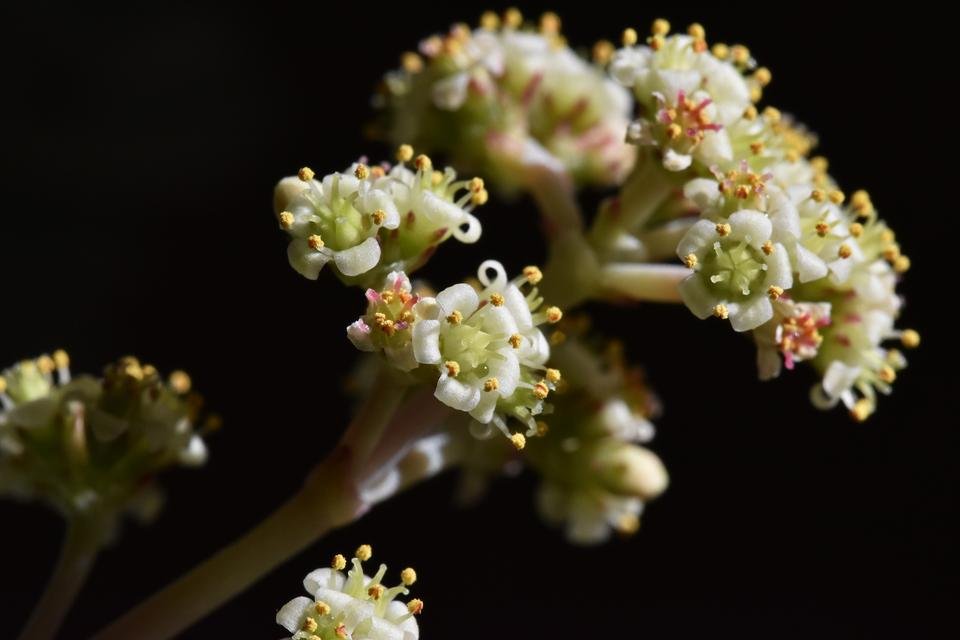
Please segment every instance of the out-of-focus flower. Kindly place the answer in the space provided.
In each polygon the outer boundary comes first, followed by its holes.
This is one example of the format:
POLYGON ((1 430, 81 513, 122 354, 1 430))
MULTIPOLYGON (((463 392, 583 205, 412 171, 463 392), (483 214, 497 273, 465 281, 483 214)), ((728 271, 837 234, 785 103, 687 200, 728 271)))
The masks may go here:
POLYGON ((407 588, 417 580, 417 573, 411 568, 405 568, 400 575, 401 583, 388 589, 382 583, 387 570, 386 565, 381 564, 376 574, 370 578, 364 574, 362 563, 371 559, 373 549, 368 545, 362 545, 357 550, 349 571, 345 571, 348 561, 341 555, 334 556, 330 568, 317 569, 306 576, 303 585, 312 598, 300 596, 287 602, 276 615, 276 622, 292 634, 289 640, 418 640, 420 631, 414 617, 423 611, 423 602, 417 598, 404 603, 395 598, 410 594, 407 588))
MULTIPOLYGON (((0 493, 27 500, 40 500, 51 504, 68 518, 85 517, 102 522, 104 537, 111 534, 118 516, 126 512, 148 521, 158 510, 163 499, 153 480, 157 473, 172 465, 198 466, 205 462, 208 452, 196 425, 202 401, 191 389, 190 377, 178 370, 164 380, 154 367, 127 356, 106 368, 102 380, 87 376, 71 378, 67 353, 59 351, 50 356, 24 361, 5 370, 0 378, 0 493)), ((204 429, 217 428, 219 421, 211 416, 204 425, 204 429)))

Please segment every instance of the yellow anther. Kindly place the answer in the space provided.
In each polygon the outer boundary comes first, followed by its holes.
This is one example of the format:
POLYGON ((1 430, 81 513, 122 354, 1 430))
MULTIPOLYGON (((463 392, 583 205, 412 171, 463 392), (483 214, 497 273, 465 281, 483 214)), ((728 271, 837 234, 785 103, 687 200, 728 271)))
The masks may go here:
POLYGON ((417 574, 415 570, 410 567, 406 567, 401 573, 401 579, 402 583, 406 586, 411 586, 416 582, 417 578, 417 574))
POLYGON ((386 319, 379 323, 378 324, 380 330, 388 336, 394 335, 397 331, 395 322, 392 320, 386 319))
POLYGON ((372 556, 372 548, 369 544, 364 544, 357 548, 355 555, 358 559, 362 562, 368 561, 372 556))
POLYGON ((715 317, 725 320, 729 317, 729 313, 728 308, 723 304, 721 303, 714 306, 712 312, 715 317))
POLYGON ((795 163, 799 160, 800 156, 796 150, 792 149, 788 149, 785 153, 785 159, 791 163, 795 163))
POLYGON ((749 87, 749 100, 753 103, 758 103, 762 98, 763 93, 762 88, 758 85, 754 85, 749 87))
POLYGON ((849 228, 849 232, 853 237, 857 238, 861 236, 864 230, 864 226, 860 223, 852 223, 849 228))
POLYGON ((740 185, 736 188, 735 193, 736 197, 740 199, 748 199, 752 191, 750 185, 740 185))
POLYGON ((758 155, 763 152, 764 148, 764 143, 761 141, 757 141, 750 144, 751 151, 754 155, 758 155))
POLYGON ((345 624, 341 622, 335 627, 334 632, 336 637, 342 640, 348 638, 348 633, 345 624))
POLYGON ((311 617, 307 617, 304 621, 303 626, 303 630, 309 632, 307 633, 312 633, 316 631, 318 627, 318 623, 311 617))
POLYGON ((334 570, 339 571, 343 570, 346 566, 347 563, 345 557, 341 554, 337 554, 332 558, 331 566, 334 570))
POLYGON ((475 193, 480 191, 485 188, 485 184, 483 179, 479 177, 473 177, 469 182, 467 186, 470 191, 475 193))
POLYGON ((43 355, 37 358, 36 364, 41 373, 46 375, 53 372, 55 368, 55 364, 52 358, 48 355, 43 355))
POLYGON ((624 46, 632 46, 636 44, 638 40, 638 35, 635 29, 631 28, 626 28, 622 34, 621 40, 624 46))
POLYGON ((828 160, 822 156, 816 156, 810 159, 811 166, 815 172, 819 173, 823 173, 827 171, 829 164, 828 160))
POLYGON ((731 58, 734 63, 738 65, 744 65, 750 60, 750 53, 748 48, 742 45, 733 45, 730 49, 731 58))
POLYGON ((444 363, 444 367, 446 368, 447 372, 450 377, 457 377, 461 370, 460 364, 457 361, 449 360, 444 363))
POLYGON ((488 201, 489 197, 488 190, 482 189, 476 192, 471 195, 471 202, 475 205, 479 206, 483 205, 488 201))
POLYGON ((535 285, 539 283, 542 280, 543 276, 542 272, 539 267, 533 265, 529 265, 523 268, 523 274, 528 283, 535 285))
POLYGON ((499 382, 496 377, 489 377, 484 383, 483 387, 485 392, 490 392, 495 391, 499 389, 499 382))
POLYGON ((681 126, 676 123, 672 123, 667 126, 666 132, 669 139, 675 140, 681 137, 683 131, 681 126))
POLYGON ((314 608, 316 613, 321 616, 325 616, 331 613, 331 608, 326 602, 322 601, 317 601, 314 608))
POLYGON ((471 36, 471 29, 466 23, 460 22, 451 26, 450 31, 451 37, 460 42, 465 42, 469 40, 471 36))
POLYGON ((683 257, 683 262, 686 267, 692 269, 698 264, 698 259, 696 255, 692 253, 690 253, 683 257))
POLYGON ((705 39, 705 29, 700 23, 694 23, 689 25, 687 31, 688 35, 689 35, 696 39, 705 39))
POLYGON ((715 232, 722 237, 729 235, 732 231, 731 225, 728 223, 717 223, 715 226, 715 232))
POLYGON ((612 57, 615 50, 614 44, 607 40, 599 40, 594 45, 592 49, 592 57, 594 61, 599 64, 604 65, 608 63, 612 57))
POLYGON ((640 524, 640 519, 634 514, 629 513, 625 514, 617 520, 616 527, 618 533, 629 536, 634 534, 639 530, 640 524))
POLYGON ((816 232, 819 237, 824 237, 830 232, 831 228, 829 224, 824 221, 821 221, 816 224, 815 228, 816 232))
POLYGON ((506 27, 515 29, 521 26, 523 21, 523 16, 519 9, 512 7, 506 10, 503 17, 503 22, 506 27))
POLYGON ((374 600, 379 600, 383 595, 385 589, 382 585, 378 584, 374 584, 369 587, 367 591, 368 596, 374 600))
POLYGON ((546 422, 542 421, 536 421, 536 432, 539 437, 545 436, 549 431, 549 426, 546 422))
POLYGON ((325 244, 320 235, 316 234, 311 234, 307 239, 308 245, 312 250, 318 251, 323 248, 324 248, 325 244))
POLYGON ((422 600, 416 598, 411 600, 407 604, 407 608, 408 612, 418 616, 423 610, 424 604, 422 600))
POLYGON ((490 297, 490 301, 493 306, 498 307, 503 306, 505 300, 502 294, 497 293, 493 293, 490 297))
POLYGON ((480 22, 480 27, 485 30, 490 31, 494 31, 498 29, 500 25, 500 18, 494 11, 486 11, 481 15, 480 22))
POLYGON ((381 178, 385 176, 385 171, 383 167, 379 166, 375 166, 370 168, 370 174, 373 179, 377 179, 381 178))
POLYGON ((426 172, 432 169, 432 162, 428 155, 423 154, 419 154, 414 161, 414 166, 419 170, 426 172))
POLYGON ((834 190, 829 193, 828 197, 831 202, 838 205, 843 203, 845 196, 840 190, 834 190))
POLYGON ((0 393, 4 393, 7 389, 8 388, 8 384, 6 380, 3 376, 0 376, 0 393))
POLYGON ((315 174, 313 170, 308 167, 302 167, 298 173, 298 177, 301 181, 308 182, 314 178, 315 174))
POLYGON ((826 196, 822 190, 818 189, 811 190, 810 198, 816 202, 820 203, 824 201, 826 196))
POLYGON ((764 109, 763 114, 765 120, 772 124, 777 124, 781 121, 782 115, 780 111, 774 107, 769 106, 764 109))
POLYGON ((560 330, 557 330, 552 333, 549 340, 552 346, 557 346, 562 344, 566 341, 567 337, 566 333, 560 330))
POLYGON ((279 222, 282 229, 289 230, 292 226, 295 219, 293 214, 288 211, 282 211, 279 215, 279 222))
POLYGON ((401 57, 401 66, 406 71, 413 74, 421 72, 424 65, 421 56, 413 52, 405 52, 401 57))
POLYGON ((766 241, 761 247, 761 248, 765 255, 771 255, 774 251, 775 248, 771 241, 766 241))
POLYGON ((546 398, 549 394, 550 388, 545 384, 544 380, 536 383, 533 387, 532 392, 534 396, 541 400, 546 398))
POLYGON ((653 50, 657 51, 661 49, 665 43, 664 37, 659 35, 654 35, 649 37, 647 42, 649 47, 653 50))
POLYGON ((458 310, 454 310, 453 312, 446 317, 447 322, 454 325, 458 325, 462 323, 463 317, 462 313, 458 310))
POLYGON ((539 26, 541 33, 554 35, 559 33, 561 28, 561 20, 557 14, 553 12, 546 12, 541 17, 539 26))
POLYGON ((894 270, 898 273, 903 273, 907 272, 910 268, 911 264, 909 257, 902 255, 894 261, 893 266, 894 270))
POLYGON ((396 154, 396 159, 401 163, 410 161, 413 157, 414 152, 412 147, 408 144, 403 144, 398 147, 396 154))
POLYGON ((852 249, 847 243, 842 243, 838 248, 838 256, 842 259, 847 259, 851 257, 852 253, 852 249))
POLYGON ((761 87, 768 86, 772 79, 772 75, 769 69, 765 67, 759 67, 755 72, 753 77, 761 87))
POLYGON ((554 324, 558 322, 562 319, 563 315, 562 311, 558 307, 554 306, 551 306, 546 309, 545 315, 549 323, 554 324))
POLYGON ((367 166, 361 163, 362 164, 358 164, 354 172, 355 177, 360 180, 366 180, 369 175, 369 170, 367 166))
POLYGON ((435 187, 440 185, 443 181, 445 176, 444 176, 443 172, 437 170, 433 170, 431 177, 431 184, 435 187))
POLYGON ((896 372, 891 366, 884 364, 878 372, 878 376, 884 383, 890 384, 894 382, 896 378, 896 372))
POLYGON ((190 391, 192 384, 190 377, 187 373, 181 370, 176 370, 171 373, 169 377, 169 383, 171 388, 178 394, 184 394, 190 391))
POLYGON ((524 435, 520 433, 513 433, 509 438, 510 441, 517 450, 523 450, 526 444, 526 439, 524 435))
POLYGON ((920 334, 916 331, 912 329, 905 329, 901 335, 901 342, 904 347, 912 349, 917 347, 920 345, 921 339, 920 334))
POLYGON ((870 416, 873 411, 873 406, 871 402, 864 398, 862 398, 856 402, 850 412, 851 418, 858 422, 863 422, 870 416))
POLYGON ((895 233, 890 229, 884 229, 881 233, 880 239, 883 244, 889 244, 895 242, 895 233))
POLYGON ((145 378, 152 378, 158 375, 158 371, 153 365, 149 364, 145 364, 142 368, 143 374, 145 378))
POLYGON ((664 19, 660 18, 653 21, 651 28, 651 34, 655 36, 664 36, 668 34, 670 30, 670 23, 664 19))
POLYGON ((371 218, 374 224, 378 225, 382 225, 386 217, 386 213, 381 209, 377 209, 371 214, 371 218))
POLYGON ((753 105, 749 105, 743 114, 743 117, 748 120, 751 121, 755 120, 758 114, 757 108, 753 105))
POLYGON ((726 44, 722 43, 715 43, 711 49, 712 54, 717 58, 722 60, 727 58, 730 52, 729 48, 726 44))
POLYGON ((868 193, 864 190, 858 190, 852 194, 850 203, 852 208, 858 215, 866 217, 870 215, 874 210, 872 202, 868 193))
POLYGON ((547 368, 545 372, 545 378, 550 382, 555 384, 561 380, 561 373, 558 369, 552 368, 547 368))
POLYGON ((515 333, 510 336, 508 340, 509 344, 515 349, 519 349, 522 343, 522 335, 515 333))
POLYGON ((776 300, 780 298, 784 292, 783 288, 775 285, 771 285, 768 289, 768 297, 772 300, 776 300))
POLYGON ((66 351, 60 349, 55 351, 52 356, 55 363, 58 368, 64 368, 68 367, 70 362, 69 357, 66 351))

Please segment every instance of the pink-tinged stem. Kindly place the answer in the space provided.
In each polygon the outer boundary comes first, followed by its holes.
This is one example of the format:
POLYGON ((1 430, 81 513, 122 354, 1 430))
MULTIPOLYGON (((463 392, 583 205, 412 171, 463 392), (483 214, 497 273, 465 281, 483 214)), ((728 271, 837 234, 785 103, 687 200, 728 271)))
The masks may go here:
POLYGON ((614 263, 602 267, 601 284, 605 293, 629 298, 638 301, 676 303, 682 302, 678 287, 679 283, 690 275, 691 271, 685 267, 678 265, 631 263, 614 263))

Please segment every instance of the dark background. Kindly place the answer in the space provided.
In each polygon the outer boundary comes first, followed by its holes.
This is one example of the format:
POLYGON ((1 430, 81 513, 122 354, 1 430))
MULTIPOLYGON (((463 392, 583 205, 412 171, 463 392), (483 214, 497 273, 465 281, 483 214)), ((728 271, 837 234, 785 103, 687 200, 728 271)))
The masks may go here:
MULTIPOLYGON (((605 637, 957 637, 937 623, 958 598, 957 457, 957 374, 952 255, 957 204, 939 156, 955 142, 948 35, 932 15, 758 4, 663 11, 628 3, 631 9, 582 5, 561 13, 570 42, 587 45, 631 25, 642 31, 661 13, 679 29, 695 19, 706 25, 709 41, 744 42, 775 76, 766 98, 813 126, 843 188, 867 188, 915 264, 901 288, 907 300, 901 324, 920 329, 924 342, 873 419, 862 425, 808 406, 812 374, 804 369, 766 385, 756 382, 752 347, 720 323, 700 322, 680 306, 596 312, 599 327, 627 337, 630 358, 644 364, 666 407, 654 445, 672 473, 672 486, 648 511, 638 536, 595 549, 571 548, 532 511, 533 479, 502 480, 476 509, 452 508, 452 475, 412 490, 285 564, 183 637, 280 638, 274 610, 301 591, 302 575, 367 541, 393 570, 412 563, 421 573, 416 592, 427 602, 421 626, 426 639, 605 637)), ((212 441, 209 465, 166 475, 169 503, 153 527, 127 526, 121 544, 104 552, 65 627, 64 638, 83 638, 254 524, 293 489, 333 442, 351 412, 339 388, 355 354, 341 332, 362 308, 362 300, 328 276, 311 283, 290 270, 270 206, 272 184, 307 163, 321 173, 341 168, 363 153, 379 158, 388 150, 363 140, 370 89, 404 49, 456 20, 475 21, 483 9, 406 2, 375 9, 365 4, 297 3, 250 9, 211 10, 173 6, 108 11, 35 3, 6 11, 0 43, 3 73, 2 276, 0 361, 8 363, 62 346, 71 352, 75 371, 97 372, 108 359, 134 352, 165 370, 184 367, 227 425, 212 441)), ((62 525, 56 516, 36 506, 4 504, 0 508, 0 639, 14 636, 54 562, 62 525)), ((477 246, 443 246, 425 273, 445 284, 491 255, 512 271, 542 256, 542 246, 511 244, 509 230, 537 228, 531 203, 497 203, 481 209, 485 235, 477 246)))

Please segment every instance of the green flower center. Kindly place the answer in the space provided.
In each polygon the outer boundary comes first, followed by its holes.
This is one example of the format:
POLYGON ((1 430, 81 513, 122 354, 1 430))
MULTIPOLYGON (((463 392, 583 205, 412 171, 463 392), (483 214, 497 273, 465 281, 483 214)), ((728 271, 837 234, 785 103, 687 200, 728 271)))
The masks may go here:
POLYGON ((701 274, 706 277, 710 286, 723 296, 728 294, 748 296, 755 285, 759 284, 767 268, 761 253, 745 242, 742 241, 734 245, 725 245, 720 242, 714 243, 713 250, 704 260, 701 274))

